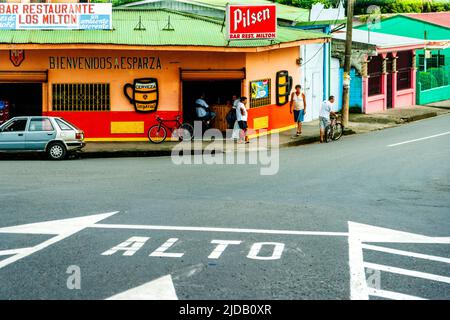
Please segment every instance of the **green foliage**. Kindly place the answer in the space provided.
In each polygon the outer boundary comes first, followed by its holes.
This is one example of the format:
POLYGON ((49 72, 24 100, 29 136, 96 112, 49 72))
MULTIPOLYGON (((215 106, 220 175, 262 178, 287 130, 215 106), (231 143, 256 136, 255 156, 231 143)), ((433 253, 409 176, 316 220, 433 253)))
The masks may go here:
POLYGON ((355 7, 355 15, 367 14, 367 8, 372 5, 380 7, 382 13, 410 13, 431 12, 446 11, 450 11, 450 0, 356 0, 355 7))

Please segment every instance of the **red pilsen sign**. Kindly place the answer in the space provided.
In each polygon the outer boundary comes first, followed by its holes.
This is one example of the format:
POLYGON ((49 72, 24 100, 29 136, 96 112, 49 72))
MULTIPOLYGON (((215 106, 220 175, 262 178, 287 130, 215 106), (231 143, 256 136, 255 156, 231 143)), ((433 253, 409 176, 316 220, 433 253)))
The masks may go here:
POLYGON ((226 13, 227 29, 227 39, 230 40, 267 39, 276 39, 277 26, 276 7, 274 3, 269 5, 228 5, 226 13))

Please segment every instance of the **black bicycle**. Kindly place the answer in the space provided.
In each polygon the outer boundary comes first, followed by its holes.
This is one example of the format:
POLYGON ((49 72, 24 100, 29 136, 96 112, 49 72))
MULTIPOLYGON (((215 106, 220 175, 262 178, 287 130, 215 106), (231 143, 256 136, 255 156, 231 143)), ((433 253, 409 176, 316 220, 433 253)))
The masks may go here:
POLYGON ((156 115, 156 120, 158 124, 151 126, 148 131, 148 137, 150 141, 157 144, 161 143, 166 140, 167 136, 167 129, 172 133, 172 137, 181 141, 189 141, 193 139, 193 134, 194 130, 192 126, 188 123, 182 123, 180 120, 182 115, 178 115, 175 119, 165 120, 156 115), (168 126, 167 123, 172 122, 176 124, 173 126, 168 126))
POLYGON ((337 116, 330 115, 330 123, 325 129, 325 139, 327 143, 333 141, 339 140, 342 137, 344 129, 340 119, 340 115, 335 115, 337 116))

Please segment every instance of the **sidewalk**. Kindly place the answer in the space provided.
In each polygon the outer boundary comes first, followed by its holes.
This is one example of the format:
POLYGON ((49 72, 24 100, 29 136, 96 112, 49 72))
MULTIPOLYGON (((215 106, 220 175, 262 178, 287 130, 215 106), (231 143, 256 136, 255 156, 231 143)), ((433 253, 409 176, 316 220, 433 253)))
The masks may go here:
MULTIPOLYGON (((450 100, 431 106, 418 106, 402 109, 393 109, 379 113, 366 115, 364 114, 350 114, 349 126, 344 130, 344 135, 364 133, 396 126, 406 123, 445 114, 450 112, 450 100)), ((81 153, 81 157, 86 158, 130 157, 139 157, 170 156, 173 148, 179 144, 176 142, 166 142, 159 144, 155 144, 148 142, 88 142, 86 146, 81 153)), ((301 137, 294 137, 296 129, 289 130, 279 133, 279 148, 296 146, 319 142, 319 127, 318 120, 315 121, 304 123, 301 137)), ((241 145, 231 148, 232 151, 248 151, 257 149, 256 143, 251 143, 247 145, 241 145)), ((196 149, 192 148, 191 153, 198 152, 211 145, 211 141, 196 141, 196 149)), ((227 152, 227 149, 220 145, 214 148, 215 152, 227 152)))

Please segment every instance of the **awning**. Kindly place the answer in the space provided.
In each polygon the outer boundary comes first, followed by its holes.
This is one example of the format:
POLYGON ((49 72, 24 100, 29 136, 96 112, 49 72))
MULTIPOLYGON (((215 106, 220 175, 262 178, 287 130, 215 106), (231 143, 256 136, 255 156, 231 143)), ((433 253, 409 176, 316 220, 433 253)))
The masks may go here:
POLYGON ((199 80, 241 80, 245 79, 245 68, 241 69, 180 69, 180 76, 181 80, 188 80, 192 81, 199 80))
POLYGON ((0 82, 47 82, 48 76, 48 75, 47 71, 0 71, 0 82))

